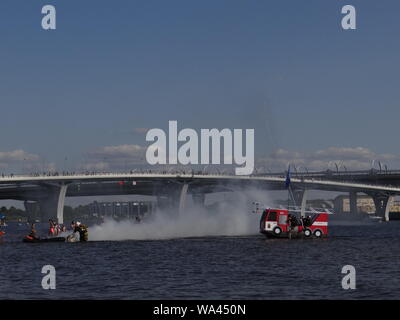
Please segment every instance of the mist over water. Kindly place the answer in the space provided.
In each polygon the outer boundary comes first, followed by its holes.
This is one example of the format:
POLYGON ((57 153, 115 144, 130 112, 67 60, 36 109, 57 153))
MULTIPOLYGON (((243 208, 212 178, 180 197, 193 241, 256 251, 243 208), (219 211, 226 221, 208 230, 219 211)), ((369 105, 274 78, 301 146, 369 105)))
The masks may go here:
POLYGON ((260 216, 252 212, 251 202, 257 200, 261 200, 267 201, 265 192, 254 191, 239 192, 234 193, 234 199, 226 200, 222 200, 212 209, 208 210, 203 207, 192 205, 188 205, 181 215, 177 213, 169 213, 158 209, 149 220, 145 220, 139 224, 131 220, 117 221, 111 219, 107 220, 101 225, 91 227, 89 239, 95 241, 107 240, 111 241, 130 240, 145 240, 168 239, 190 237, 217 236, 237 236, 257 234, 260 216))

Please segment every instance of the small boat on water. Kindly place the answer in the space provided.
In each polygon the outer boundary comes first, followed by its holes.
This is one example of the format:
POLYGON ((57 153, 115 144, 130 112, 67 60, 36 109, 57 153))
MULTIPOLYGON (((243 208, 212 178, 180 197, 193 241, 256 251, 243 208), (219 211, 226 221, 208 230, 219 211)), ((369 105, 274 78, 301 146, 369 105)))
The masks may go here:
POLYGON ((30 236, 25 236, 22 241, 28 243, 33 243, 50 242, 65 242, 66 240, 66 238, 64 237, 59 237, 41 238, 34 238, 30 236))
MULTIPOLYGON (((79 242, 79 238, 78 238, 73 234, 66 237, 56 237, 38 238, 34 238, 29 235, 25 236, 22 241, 28 243, 33 243, 52 242, 79 242)), ((0 235, 1 237, 1 233, 0 235)))

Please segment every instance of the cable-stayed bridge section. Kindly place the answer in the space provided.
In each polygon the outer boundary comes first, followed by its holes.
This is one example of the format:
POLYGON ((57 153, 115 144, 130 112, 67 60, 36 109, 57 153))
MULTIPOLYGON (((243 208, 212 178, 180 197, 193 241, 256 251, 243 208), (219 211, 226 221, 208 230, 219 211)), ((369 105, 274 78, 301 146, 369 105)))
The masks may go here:
MULTIPOLYGON (((368 170, 348 171, 342 171, 338 170, 328 170, 316 172, 292 170, 291 173, 292 177, 312 179, 340 181, 354 182, 374 184, 387 185, 394 185, 392 186, 400 185, 400 170, 384 170, 372 169, 368 170)), ((286 176, 286 171, 281 173, 269 173, 268 176, 282 177, 286 176)), ((260 176, 264 176, 266 174, 260 174, 260 176)))
MULTIPOLYGON (((31 210, 32 202, 40 208, 42 220, 50 218, 57 219, 62 224, 64 203, 66 197, 73 197, 107 195, 147 195, 156 197, 159 205, 181 211, 185 209, 187 195, 191 194, 195 202, 199 204, 203 203, 207 193, 237 191, 252 188, 262 190, 285 190, 285 183, 286 177, 282 174, 239 176, 222 174, 166 173, 94 173, 92 174, 57 175, 45 175, 39 176, 19 175, 4 176, 0 177, 0 199, 24 200, 27 212, 31 210)), ((308 190, 318 190, 344 192, 349 193, 351 212, 357 212, 357 193, 363 193, 371 196, 374 200, 377 215, 384 217, 388 220, 390 203, 394 196, 400 195, 400 183, 391 185, 373 183, 369 180, 360 181, 353 179, 348 181, 341 179, 324 176, 312 176, 293 174, 291 181, 291 188, 298 202, 302 205, 306 204, 308 190)))

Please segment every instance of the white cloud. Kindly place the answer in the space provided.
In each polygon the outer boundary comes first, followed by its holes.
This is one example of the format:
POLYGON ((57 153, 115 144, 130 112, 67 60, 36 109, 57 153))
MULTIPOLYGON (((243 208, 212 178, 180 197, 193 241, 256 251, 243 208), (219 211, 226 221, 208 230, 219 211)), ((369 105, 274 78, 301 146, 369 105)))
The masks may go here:
POLYGON ((134 128, 133 131, 133 133, 143 135, 147 133, 150 129, 148 128, 134 128))
POLYGON ((303 170, 328 170, 326 169, 336 170, 336 165, 342 170, 364 170, 371 169, 372 165, 378 170, 380 162, 382 169, 385 169, 385 164, 389 169, 400 168, 400 155, 388 154, 378 154, 367 148, 359 147, 352 148, 346 147, 328 147, 330 148, 309 152, 295 152, 282 149, 278 149, 265 158, 259 158, 256 167, 267 169, 271 171, 282 171, 286 169, 289 163, 296 166, 299 171, 303 170))
MULTIPOLYGON (((400 155, 390 154, 378 154, 367 148, 361 147, 329 147, 329 148, 308 152, 291 151, 283 149, 276 150, 266 157, 256 158, 256 167, 262 171, 280 172, 286 169, 289 163, 296 166, 299 171, 328 170, 326 169, 336 170, 335 162, 339 166, 339 170, 370 170, 374 159, 374 167, 378 170, 380 161, 383 170, 386 166, 390 169, 400 168, 400 155)), ((106 146, 87 153, 87 161, 82 167, 86 170, 131 170, 138 167, 147 168, 154 168, 147 164, 145 156, 147 147, 136 145, 120 145, 116 146, 106 146)), ((210 165, 208 169, 206 170, 211 170, 212 165, 210 165)), ((220 165, 215 168, 222 168, 220 165)), ((190 166, 185 166, 185 168, 190 168, 190 166)))
POLYGON ((33 168, 38 166, 40 159, 38 155, 30 153, 20 149, 12 151, 4 151, 0 152, 0 169, 7 170, 15 170, 19 168, 19 171, 22 167, 25 169, 29 170, 33 168))
MULTIPOLYGON (((361 147, 356 147, 352 148, 346 147, 329 147, 329 148, 308 152, 291 151, 283 149, 278 149, 267 156, 256 159, 256 167, 261 171, 281 172, 285 170, 289 163, 296 166, 297 170, 301 171, 308 170, 336 170, 336 165, 338 165, 340 170, 366 170, 371 169, 372 165, 379 170, 379 162, 384 171, 386 165, 388 169, 395 169, 400 168, 400 155, 392 154, 379 154, 367 148, 361 147)), ((105 146, 86 153, 86 161, 75 170, 83 169, 88 170, 102 171, 115 170, 131 170, 138 168, 157 169, 147 164, 145 154, 148 147, 137 145, 131 145, 125 144, 114 146, 105 146)), ((54 162, 45 162, 36 154, 30 153, 19 149, 11 151, 0 151, 0 170, 7 172, 12 172, 17 173, 21 171, 25 172, 48 171, 54 171, 58 170, 54 162)), ((229 169, 229 166, 215 166, 218 170, 229 169)), ((194 166, 195 170, 202 170, 203 166, 194 166)), ((182 166, 181 170, 190 169, 190 166, 182 166)), ((213 165, 208 165, 207 171, 212 170, 213 165)), ((161 169, 166 170, 165 165, 161 169)))
POLYGON ((92 157, 111 157, 115 158, 122 157, 135 157, 140 156, 145 153, 146 148, 138 145, 120 145, 118 146, 106 146, 98 149, 94 151, 89 152, 88 155, 92 157))
POLYGON ((0 162, 5 162, 22 161, 26 160, 27 161, 36 161, 40 158, 39 157, 38 155, 28 153, 22 150, 13 150, 15 151, 4 152, 0 152, 0 162))
POLYGON ((129 170, 138 165, 142 165, 146 164, 145 155, 146 149, 147 148, 139 145, 126 145, 110 146, 105 146, 87 153, 87 162, 82 166, 86 170, 104 170, 125 169, 129 170))
POLYGON ((98 162, 93 161, 95 162, 90 162, 85 164, 82 166, 84 170, 105 171, 107 171, 110 167, 109 163, 100 161, 98 162))

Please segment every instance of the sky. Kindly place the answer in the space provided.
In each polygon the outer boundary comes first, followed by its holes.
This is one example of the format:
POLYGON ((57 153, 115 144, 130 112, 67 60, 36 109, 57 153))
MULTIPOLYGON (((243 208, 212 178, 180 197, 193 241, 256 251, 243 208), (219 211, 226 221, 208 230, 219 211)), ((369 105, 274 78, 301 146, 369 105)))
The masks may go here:
POLYGON ((149 142, 145 140, 145 132, 151 128, 167 129, 169 120, 177 120, 179 128, 243 128, 254 128, 257 165, 272 171, 284 170, 289 161, 312 170, 328 169, 335 162, 349 169, 367 169, 380 161, 391 169, 400 169, 400 158, 398 132, 400 90, 398 90, 400 63, 399 19, 400 3, 394 0, 371 1, 365 0, 253 1, 225 0, 113 1, 1 0, 0 5, 0 106, 1 110, 0 171, 19 173, 45 169, 60 170, 97 170, 132 169, 140 161, 149 142), (354 5, 357 13, 357 30, 341 29, 341 8, 347 4, 354 5), (57 30, 43 30, 41 8, 47 4, 54 5, 57 11, 57 30))

